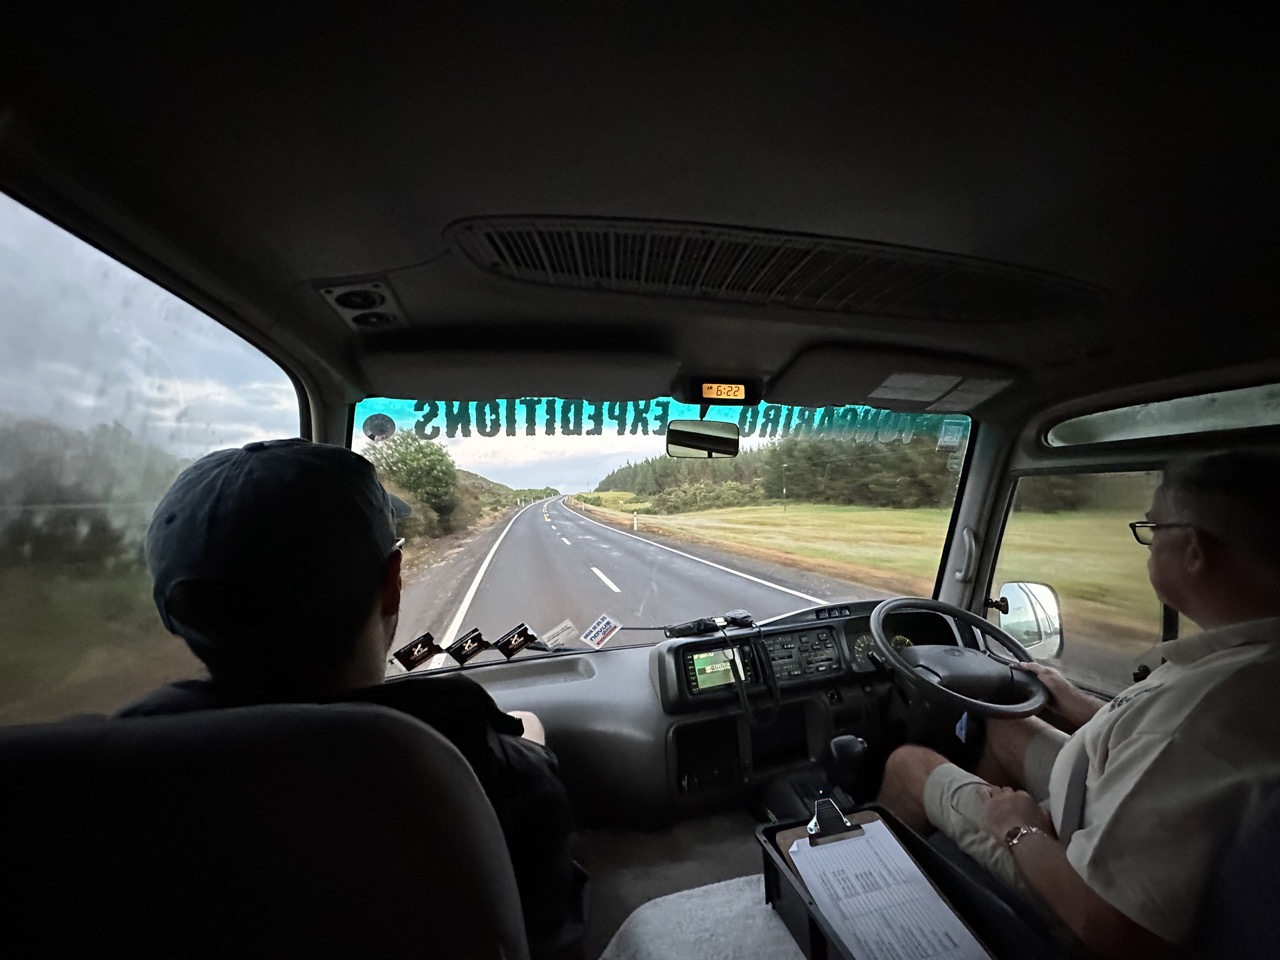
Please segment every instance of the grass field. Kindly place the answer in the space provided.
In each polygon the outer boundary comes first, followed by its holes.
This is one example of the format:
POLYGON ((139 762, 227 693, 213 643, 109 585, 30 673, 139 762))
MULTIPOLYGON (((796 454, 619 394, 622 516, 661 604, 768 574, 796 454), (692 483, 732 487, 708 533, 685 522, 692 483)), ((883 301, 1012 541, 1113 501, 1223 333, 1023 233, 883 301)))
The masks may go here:
POLYGON ((634 494, 624 491, 610 491, 598 493, 589 494, 593 499, 598 497, 602 502, 602 506, 606 508, 620 510, 628 513, 645 509, 648 505, 647 501, 632 502, 637 498, 634 494))
MULTIPOLYGON (((950 518, 948 509, 891 509, 795 503, 775 504, 661 516, 639 516, 638 528, 729 549, 904 594, 931 595, 950 518)), ((1105 510, 1055 514, 1013 513, 1002 544, 994 585, 1017 580, 1049 583, 1060 593, 1067 625, 1105 626, 1109 634, 1117 630, 1138 645, 1154 642, 1160 612, 1145 573, 1146 551, 1134 542, 1125 525, 1133 516, 1105 510)), ((633 505, 623 505, 630 493, 598 494, 612 510, 588 508, 601 519, 629 520, 633 505)))
POLYGON ((102 575, 86 579, 54 574, 35 568, 8 568, 0 571, 0 687, 0 723, 32 722, 56 719, 71 713, 111 712, 142 694, 169 681, 196 675, 203 669, 180 640, 164 631, 152 602, 149 576, 141 570, 102 575))
MULTIPOLYGON (((664 516, 642 516, 637 519, 641 527, 690 539, 749 548, 760 557, 787 558, 811 569, 907 593, 931 593, 950 514, 947 510, 895 510, 792 503, 784 509, 780 504, 722 509, 664 516)), ((623 506, 624 515, 633 508, 623 506)))

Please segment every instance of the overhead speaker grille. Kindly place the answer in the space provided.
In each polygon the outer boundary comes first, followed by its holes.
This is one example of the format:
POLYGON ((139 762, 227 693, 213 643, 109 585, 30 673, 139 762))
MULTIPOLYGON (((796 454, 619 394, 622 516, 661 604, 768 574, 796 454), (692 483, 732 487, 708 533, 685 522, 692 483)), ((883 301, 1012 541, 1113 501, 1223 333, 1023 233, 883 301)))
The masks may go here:
POLYGON ((1066 278, 999 263, 838 238, 657 221, 536 217, 458 220, 446 230, 446 239, 481 269, 513 280, 568 289, 660 296, 938 321, 1008 322, 1091 312, 1098 297, 1093 290, 1066 278))
POLYGON ((403 313, 385 276, 356 281, 335 282, 315 281, 317 291, 337 314, 350 325, 360 331, 380 330, 401 323, 403 313))

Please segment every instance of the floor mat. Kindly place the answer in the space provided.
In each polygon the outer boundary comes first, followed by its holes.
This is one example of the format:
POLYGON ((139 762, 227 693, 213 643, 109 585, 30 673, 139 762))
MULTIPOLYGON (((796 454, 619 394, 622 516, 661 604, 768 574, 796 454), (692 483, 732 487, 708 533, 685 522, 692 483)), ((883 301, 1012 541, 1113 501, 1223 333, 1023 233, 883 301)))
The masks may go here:
POLYGON ((660 831, 640 831, 629 829, 588 829, 579 831, 574 855, 591 876, 587 891, 587 928, 584 940, 584 958, 596 960, 629 915, 647 902, 675 893, 757 873, 762 869, 762 849, 754 834, 757 823, 746 812, 724 811, 687 820, 660 831))
POLYGON ((755 874, 669 895, 645 904, 637 909, 626 919, 601 956, 601 960, 775 960, 803 960, 803 954, 773 908, 765 903, 763 877, 755 874))

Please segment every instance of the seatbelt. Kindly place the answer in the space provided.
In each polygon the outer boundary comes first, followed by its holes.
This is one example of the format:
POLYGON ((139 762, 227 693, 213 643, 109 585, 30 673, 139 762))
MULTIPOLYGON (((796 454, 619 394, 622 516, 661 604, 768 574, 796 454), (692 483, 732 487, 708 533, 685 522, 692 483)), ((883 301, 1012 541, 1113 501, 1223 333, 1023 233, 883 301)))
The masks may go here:
MULTIPOLYGON (((1059 838, 1065 846, 1073 834, 1082 825, 1088 768, 1088 754, 1083 748, 1076 753, 1068 779, 1060 824, 1059 838)), ((1179 612, 1167 605, 1162 606, 1161 643, 1178 637, 1179 612)), ((1135 683, 1145 680, 1152 672, 1150 667, 1143 663, 1133 675, 1135 683)))
POLYGON ((1068 778, 1058 833, 1061 841, 1064 845, 1068 844, 1074 832, 1082 826, 1089 760, 1087 751, 1082 746, 1076 752, 1068 778))

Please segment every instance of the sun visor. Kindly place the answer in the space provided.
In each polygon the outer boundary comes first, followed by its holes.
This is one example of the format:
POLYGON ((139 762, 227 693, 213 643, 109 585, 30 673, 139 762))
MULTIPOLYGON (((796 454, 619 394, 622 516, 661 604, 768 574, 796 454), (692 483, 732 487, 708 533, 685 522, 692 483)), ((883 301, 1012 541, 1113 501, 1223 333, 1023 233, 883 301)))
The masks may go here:
POLYGON ((1015 381, 1010 371, 966 359, 833 346, 810 349, 800 354, 764 391, 768 402, 815 407, 833 403, 862 404, 907 412, 937 413, 968 412, 1002 392, 1015 381))
POLYGON ((654 354, 587 351, 476 351, 373 352, 364 356, 361 361, 370 394, 392 397, 445 397, 457 400, 483 400, 497 397, 548 396, 582 399, 640 400, 669 394, 679 366, 675 358, 654 354))

